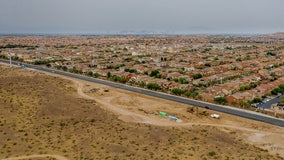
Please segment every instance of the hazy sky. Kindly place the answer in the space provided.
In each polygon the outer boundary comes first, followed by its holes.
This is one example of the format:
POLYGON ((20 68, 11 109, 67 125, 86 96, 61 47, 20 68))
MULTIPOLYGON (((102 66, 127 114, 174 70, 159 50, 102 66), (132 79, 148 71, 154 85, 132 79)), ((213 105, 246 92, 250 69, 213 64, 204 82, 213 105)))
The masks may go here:
POLYGON ((273 32, 284 31, 284 0, 0 0, 0 33, 91 33, 105 31, 139 31, 143 30, 154 31, 171 31, 210 32, 216 32, 239 33, 241 32, 250 33, 273 32))

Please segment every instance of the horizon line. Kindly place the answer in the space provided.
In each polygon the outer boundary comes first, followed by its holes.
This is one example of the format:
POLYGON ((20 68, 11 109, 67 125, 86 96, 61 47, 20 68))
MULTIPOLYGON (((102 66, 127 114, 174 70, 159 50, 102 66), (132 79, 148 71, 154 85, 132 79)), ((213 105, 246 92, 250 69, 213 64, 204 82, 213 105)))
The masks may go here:
POLYGON ((0 33, 0 36, 46 36, 155 36, 155 35, 159 36, 163 35, 176 36, 198 35, 263 35, 280 33, 284 33, 284 32, 279 31, 275 32, 265 32, 261 33, 257 32, 253 33, 253 32, 208 32, 195 32, 197 33, 191 32, 144 32, 133 32, 129 31, 131 32, 85 32, 87 33, 79 32, 65 32, 67 33, 61 32, 38 32, 34 33, 30 32, 8 33, 0 33))

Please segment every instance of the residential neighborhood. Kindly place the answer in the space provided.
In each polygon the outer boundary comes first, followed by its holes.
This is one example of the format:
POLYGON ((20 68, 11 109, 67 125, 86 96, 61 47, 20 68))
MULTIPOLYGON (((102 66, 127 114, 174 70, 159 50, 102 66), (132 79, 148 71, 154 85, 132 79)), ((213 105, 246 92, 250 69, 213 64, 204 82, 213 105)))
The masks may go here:
POLYGON ((130 35, 120 36, 0 36, 0 57, 8 59, 11 55, 11 59, 37 65, 41 65, 52 68, 67 71, 135 86, 146 88, 177 95, 210 102, 233 105, 233 106, 250 108, 252 103, 269 95, 277 95, 283 92, 273 92, 279 85, 284 84, 284 37, 282 33, 277 33, 270 35, 239 36, 225 35, 214 35, 162 36, 134 36, 130 35))

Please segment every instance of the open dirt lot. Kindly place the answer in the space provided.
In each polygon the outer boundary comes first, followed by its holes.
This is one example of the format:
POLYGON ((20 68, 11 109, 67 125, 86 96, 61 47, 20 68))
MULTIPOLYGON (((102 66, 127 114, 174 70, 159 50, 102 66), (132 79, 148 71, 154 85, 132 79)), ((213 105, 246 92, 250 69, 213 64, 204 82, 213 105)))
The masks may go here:
POLYGON ((31 70, 0 65, 0 159, 10 158, 31 155, 35 157, 21 157, 27 159, 31 158, 38 159, 88 159, 284 159, 284 129, 266 124, 228 115, 217 113, 221 115, 221 119, 212 119, 207 115, 215 112, 208 110, 198 109, 194 107, 147 96, 100 85, 47 74, 31 70), (180 118, 182 122, 176 122, 159 115, 159 110, 180 118))

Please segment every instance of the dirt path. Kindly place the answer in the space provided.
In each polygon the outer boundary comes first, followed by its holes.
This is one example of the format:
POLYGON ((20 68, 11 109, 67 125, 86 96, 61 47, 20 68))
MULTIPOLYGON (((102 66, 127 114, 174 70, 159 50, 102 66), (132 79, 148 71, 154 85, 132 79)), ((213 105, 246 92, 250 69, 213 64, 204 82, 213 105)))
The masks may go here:
POLYGON ((83 92, 83 84, 77 81, 74 82, 76 82, 78 87, 77 90, 78 94, 82 97, 88 99, 94 100, 105 108, 119 115, 119 119, 120 119, 127 122, 132 122, 145 123, 153 125, 162 126, 190 126, 194 125, 213 126, 218 127, 229 128, 246 131, 251 132, 260 132, 265 134, 270 133, 279 133, 277 132, 266 132, 254 129, 232 125, 221 124, 203 123, 198 123, 191 122, 183 123, 171 122, 161 119, 149 117, 145 115, 136 113, 116 106, 112 104, 108 101, 103 101, 98 98, 93 97, 88 95, 83 92))
MULTIPOLYGON (((279 140, 284 138, 283 129, 278 130, 269 129, 271 130, 264 130, 260 127, 254 128, 248 126, 244 126, 237 124, 217 124, 213 122, 212 123, 202 122, 183 122, 179 123, 162 118, 157 118, 157 117, 135 112, 130 109, 125 108, 120 104, 118 104, 113 100, 117 98, 123 99, 121 96, 115 95, 105 98, 107 95, 102 97, 98 96, 98 97, 92 95, 92 96, 87 95, 84 91, 83 85, 84 83, 80 81, 71 80, 77 84, 77 91, 80 96, 87 99, 91 99, 96 101, 100 106, 118 115, 119 115, 118 119, 128 122, 143 123, 160 126, 173 126, 188 127, 196 125, 208 126, 212 126, 217 127, 225 131, 231 131, 238 130, 235 132, 238 132, 240 137, 250 143, 257 145, 257 146, 267 150, 274 154, 278 153, 280 156, 284 157, 284 152, 281 151, 284 150, 284 142, 279 140)), ((136 98, 134 103, 139 103, 136 98)), ((134 105, 132 102, 130 105, 134 105)))
POLYGON ((9 158, 1 159, 0 160, 19 160, 26 159, 41 158, 47 158, 49 157, 54 158, 58 160, 70 160, 65 157, 58 155, 47 154, 43 154, 41 155, 36 155, 22 156, 9 158))
POLYGON ((245 131, 250 132, 255 132, 259 133, 260 132, 265 134, 272 133, 282 133, 284 132, 270 131, 268 132, 257 129, 255 129, 229 124, 203 123, 205 122, 185 122, 179 123, 172 121, 165 120, 165 119, 150 117, 149 116, 144 114, 140 114, 118 106, 119 105, 114 105, 113 106, 112 101, 115 97, 116 96, 113 96, 107 99, 108 100, 100 98, 102 97, 97 98, 96 96, 90 96, 88 95, 83 91, 85 82, 71 78, 54 74, 50 73, 43 73, 59 77, 70 80, 70 81, 74 82, 75 86, 76 88, 77 86, 77 92, 80 97, 87 99, 94 100, 104 108, 120 116, 118 118, 126 122, 146 123, 148 124, 160 126, 190 126, 195 125, 214 126, 219 127, 236 129, 245 131))
POLYGON ((94 100, 99 104, 110 111, 115 113, 119 115, 119 119, 120 119, 127 122, 147 123, 149 124, 156 125, 161 125, 164 124, 160 122, 155 119, 149 117, 141 114, 135 113, 125 109, 118 107, 115 106, 110 103, 88 95, 83 92, 83 87, 82 83, 78 82, 76 82, 78 86, 77 90, 78 94, 84 98, 94 100))

